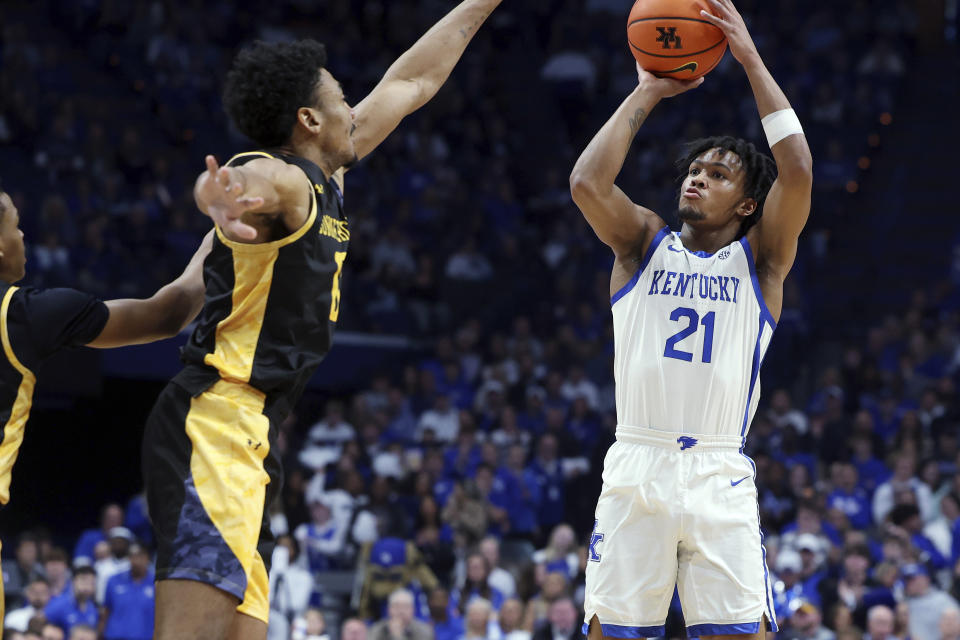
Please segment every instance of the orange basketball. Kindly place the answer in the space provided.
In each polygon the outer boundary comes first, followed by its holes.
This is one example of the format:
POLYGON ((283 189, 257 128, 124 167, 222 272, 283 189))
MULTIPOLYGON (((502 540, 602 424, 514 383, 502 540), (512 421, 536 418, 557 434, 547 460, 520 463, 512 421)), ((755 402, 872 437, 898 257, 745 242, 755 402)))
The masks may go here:
POLYGON ((727 45, 726 39, 722 31, 701 16, 701 9, 710 10, 706 4, 697 0, 637 0, 633 6, 628 19, 627 34, 631 51, 641 67, 659 76, 687 80, 699 78, 714 68, 724 55, 727 45))

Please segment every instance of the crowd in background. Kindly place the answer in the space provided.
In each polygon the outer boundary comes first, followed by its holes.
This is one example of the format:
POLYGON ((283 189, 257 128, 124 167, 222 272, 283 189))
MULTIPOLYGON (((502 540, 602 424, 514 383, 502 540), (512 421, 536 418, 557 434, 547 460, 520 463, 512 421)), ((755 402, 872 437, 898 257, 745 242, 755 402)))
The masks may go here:
MULTIPOLYGON (((283 426, 278 444, 287 467, 283 498, 271 520, 279 543, 273 557, 271 639, 330 637, 383 640, 560 640, 580 634, 583 577, 603 459, 616 427, 609 314, 609 251, 592 236, 570 199, 565 178, 587 140, 634 85, 636 76, 624 40, 624 2, 559 0, 501 5, 439 95, 348 176, 345 195, 353 242, 344 272, 340 328, 431 338, 432 353, 339 399, 310 393, 283 426)), ((856 335, 835 352, 818 351, 808 295, 817 288, 813 264, 829 259, 825 244, 865 149, 868 124, 893 110, 913 44, 914 19, 908 3, 859 1, 842 5, 739 1, 761 52, 803 121, 815 158, 814 207, 762 379, 765 389, 747 444, 753 458, 776 613, 784 638, 950 639, 960 636, 958 417, 960 326, 949 288, 919 290, 905 313, 841 335, 856 335)), ((236 47, 253 38, 314 37, 328 44, 331 68, 353 102, 363 96, 393 59, 448 8, 449 2, 314 2, 279 0, 255 11, 228 2, 102 1, 15 3, 0 28, 0 177, 19 205, 29 245, 28 284, 76 286, 103 295, 146 295, 180 271, 209 223, 193 207, 190 188, 206 152, 226 156, 247 147, 229 128, 218 100, 219 83, 236 47)), ((26 532, 3 548, 10 638, 150 638, 153 600, 149 527, 139 495, 126 506, 105 506, 99 527, 85 533, 68 552, 48 532, 26 532)), ((672 162, 683 139, 726 131, 761 141, 755 105, 741 70, 729 55, 695 93, 658 106, 639 135, 619 182, 632 198, 671 217, 677 186, 672 162)), ((682 636, 681 612, 674 602, 667 635, 682 636)))

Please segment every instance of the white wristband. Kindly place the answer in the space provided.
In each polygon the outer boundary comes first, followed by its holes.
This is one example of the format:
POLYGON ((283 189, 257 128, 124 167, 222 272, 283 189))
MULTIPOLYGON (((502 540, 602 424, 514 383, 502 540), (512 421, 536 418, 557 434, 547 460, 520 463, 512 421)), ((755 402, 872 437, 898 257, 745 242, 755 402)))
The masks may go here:
POLYGON ((767 138, 768 144, 771 148, 778 142, 791 135, 804 133, 799 120, 793 109, 784 109, 769 114, 760 120, 767 138))

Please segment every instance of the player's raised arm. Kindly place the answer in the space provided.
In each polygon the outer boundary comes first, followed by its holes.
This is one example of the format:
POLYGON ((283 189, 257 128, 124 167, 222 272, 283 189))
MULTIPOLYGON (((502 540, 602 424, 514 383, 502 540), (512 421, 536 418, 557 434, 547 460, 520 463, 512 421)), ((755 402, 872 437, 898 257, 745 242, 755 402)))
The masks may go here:
POLYGON ((300 228, 308 218, 311 200, 310 184, 305 174, 297 167, 274 158, 258 158, 238 167, 219 167, 214 157, 209 155, 205 158, 207 169, 195 181, 194 196, 198 208, 212 219, 229 239, 240 242, 252 242, 267 240, 274 220, 280 216, 287 231, 292 232, 300 228))
POLYGON ((88 346, 99 348, 111 348, 146 343, 175 336, 181 331, 196 317, 203 305, 205 290, 203 278, 203 263, 212 246, 213 230, 206 236, 184 271, 177 279, 164 286, 149 299, 124 299, 110 300, 105 303, 109 311, 109 317, 102 331, 88 346))
POLYGON ((766 68, 740 15, 730 0, 709 0, 711 12, 701 11, 703 17, 719 27, 726 35, 731 52, 745 69, 754 94, 760 116, 777 166, 778 176, 767 196, 761 218, 756 226, 759 237, 758 258, 783 280, 791 268, 796 255, 798 238, 809 216, 812 184, 812 157, 800 124, 785 95, 766 68))
POLYGON ((656 232, 666 225, 655 213, 634 203, 615 184, 631 144, 638 130, 654 106, 663 98, 673 96, 702 84, 702 78, 686 82, 655 77, 638 66, 639 84, 590 142, 577 161, 570 176, 570 185, 572 197, 599 238, 612 249, 618 257, 642 254, 656 232))
POLYGON ((357 130, 353 138, 358 158, 366 156, 382 142, 398 125, 403 118, 421 107, 434 96, 446 80, 472 38, 489 15, 500 4, 501 0, 464 0, 432 27, 409 49, 392 64, 376 87, 355 108, 357 130))

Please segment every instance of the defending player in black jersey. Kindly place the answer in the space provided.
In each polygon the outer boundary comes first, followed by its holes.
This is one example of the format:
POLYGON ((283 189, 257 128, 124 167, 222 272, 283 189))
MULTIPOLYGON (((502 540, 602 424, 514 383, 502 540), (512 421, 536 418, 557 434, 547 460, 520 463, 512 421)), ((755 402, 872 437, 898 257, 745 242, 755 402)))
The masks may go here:
MULTIPOLYGON (((26 264, 23 233, 19 228, 19 213, 8 194, 0 190, 0 340, 3 354, 0 358, 0 506, 9 501, 12 469, 24 436, 24 428, 29 416, 38 366, 61 348, 86 345, 99 348, 108 348, 149 342, 177 335, 196 315, 203 302, 202 262, 211 245, 212 234, 208 236, 182 275, 146 300, 123 299, 104 302, 80 291, 64 288, 43 290, 13 285, 24 277, 26 264)), ((0 622, 4 613, 3 585, 0 581, 0 622)))
POLYGON ((149 420, 143 450, 148 504, 158 543, 155 638, 159 640, 265 638, 269 611, 267 577, 272 544, 266 508, 279 492, 282 472, 273 446, 277 426, 298 399, 305 384, 329 348, 339 309, 341 272, 351 232, 343 207, 343 176, 347 167, 376 148, 406 115, 421 107, 438 91, 469 42, 500 0, 465 0, 443 18, 393 64, 370 94, 353 109, 327 68, 325 49, 312 40, 275 44, 258 43, 239 53, 225 83, 224 103, 233 123, 261 149, 237 155, 221 168, 211 156, 195 187, 196 204, 218 225, 213 248, 205 266, 206 302, 197 328, 183 352, 185 367, 162 393, 149 420))

